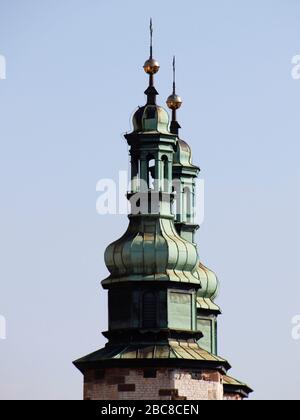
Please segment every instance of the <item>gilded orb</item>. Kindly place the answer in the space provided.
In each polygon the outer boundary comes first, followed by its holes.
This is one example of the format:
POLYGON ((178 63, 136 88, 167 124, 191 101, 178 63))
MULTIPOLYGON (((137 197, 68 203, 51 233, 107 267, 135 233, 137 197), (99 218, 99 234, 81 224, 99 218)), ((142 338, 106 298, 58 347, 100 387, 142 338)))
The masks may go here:
POLYGON ((177 94, 173 94, 169 96, 166 102, 167 106, 171 109, 175 110, 180 108, 182 104, 182 99, 177 94))
POLYGON ((143 67, 146 73, 149 74, 154 74, 158 72, 160 67, 159 62, 154 59, 148 59, 145 63, 143 67))

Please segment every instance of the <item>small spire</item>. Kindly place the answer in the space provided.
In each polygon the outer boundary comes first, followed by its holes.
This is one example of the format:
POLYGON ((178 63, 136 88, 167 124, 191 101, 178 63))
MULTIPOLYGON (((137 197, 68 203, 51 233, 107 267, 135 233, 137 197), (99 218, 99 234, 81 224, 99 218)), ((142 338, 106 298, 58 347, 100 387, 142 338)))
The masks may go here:
POLYGON ((149 75, 149 85, 145 92, 147 96, 147 104, 155 105, 156 103, 156 95, 158 95, 158 93, 155 88, 154 85, 154 74, 156 74, 159 70, 160 66, 157 60, 153 59, 153 29, 152 18, 150 18, 150 55, 149 59, 145 62, 143 67, 145 72, 149 75))
POLYGON ((152 18, 150 18, 150 59, 154 58, 153 57, 153 29, 152 18))
POLYGON ((175 54, 173 57, 173 64, 172 62, 173 66, 173 95, 175 95, 176 89, 176 65, 175 54))
POLYGON ((176 63, 175 56, 173 56, 173 60, 172 64, 173 70, 173 89, 172 93, 168 98, 166 102, 168 107, 172 110, 172 119, 171 123, 170 128, 171 133, 178 135, 179 130, 180 126, 178 122, 177 123, 177 119, 176 110, 180 108, 182 104, 182 100, 181 99, 176 93, 176 63))

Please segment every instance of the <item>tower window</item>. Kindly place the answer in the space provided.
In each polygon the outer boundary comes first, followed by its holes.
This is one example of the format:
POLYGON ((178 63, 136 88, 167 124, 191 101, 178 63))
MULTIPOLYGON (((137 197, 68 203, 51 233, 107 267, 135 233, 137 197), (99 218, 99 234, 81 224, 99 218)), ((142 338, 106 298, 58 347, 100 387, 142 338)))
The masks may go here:
POLYGON ((139 190, 140 170, 139 160, 137 156, 132 156, 131 161, 131 188, 132 192, 136 192, 139 190))
POLYGON ((142 317, 142 324, 144 328, 155 328, 157 325, 156 316, 157 312, 157 308, 156 295, 152 292, 145 292, 143 296, 142 317))
POLYGON ((191 191, 189 187, 185 187, 183 191, 184 212, 184 221, 189 222, 191 222, 192 214, 192 208, 191 191))
POLYGON ((168 192, 169 190, 169 164, 167 156, 163 156, 162 159, 162 180, 163 190, 164 192, 168 192))
POLYGON ((111 328, 119 328, 125 325, 127 325, 130 320, 131 316, 131 301, 132 299, 130 290, 122 289, 117 290, 110 290, 109 293, 109 322, 111 328))
POLYGON ((150 189, 154 189, 155 171, 155 160, 153 156, 148 156, 147 162, 148 170, 147 178, 148 188, 150 189))

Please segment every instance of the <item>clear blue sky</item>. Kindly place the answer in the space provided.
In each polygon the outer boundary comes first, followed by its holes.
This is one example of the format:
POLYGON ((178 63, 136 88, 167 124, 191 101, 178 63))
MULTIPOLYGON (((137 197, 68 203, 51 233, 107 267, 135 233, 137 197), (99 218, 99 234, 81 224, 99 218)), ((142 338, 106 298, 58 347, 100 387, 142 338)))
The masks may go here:
POLYGON ((102 346, 104 342, 101 332, 107 328, 106 295, 100 288, 100 282, 107 274, 103 259, 104 248, 123 233, 128 221, 124 216, 98 216, 95 211, 96 183, 99 178, 118 178, 118 169, 127 169, 127 147, 121 134, 130 129, 130 117, 136 106, 144 103, 143 93, 147 82, 141 66, 148 55, 148 20, 153 17, 155 29, 155 55, 161 65, 156 84, 163 104, 171 89, 171 57, 176 52, 178 67, 178 91, 185 101, 179 114, 183 137, 192 145, 195 163, 200 164, 205 182, 205 220, 198 235, 200 254, 203 261, 218 273, 221 283, 221 293, 218 301, 224 311, 219 324, 219 352, 233 364, 232 374, 250 384, 256 391, 252 398, 300 398, 300 342, 291 338, 291 317, 300 313, 299 222, 300 143, 299 134, 300 82, 291 78, 291 58, 300 52, 300 4, 298 0, 223 0, 157 1, 150 2, 111 0, 0 0, 0 52, 7 60, 7 80, 0 80, 1 149, 0 160, 1 215, 0 222, 0 313, 7 319, 7 340, 0 340, 0 398, 42 399, 80 399, 82 395, 82 376, 71 364, 72 360, 102 346))

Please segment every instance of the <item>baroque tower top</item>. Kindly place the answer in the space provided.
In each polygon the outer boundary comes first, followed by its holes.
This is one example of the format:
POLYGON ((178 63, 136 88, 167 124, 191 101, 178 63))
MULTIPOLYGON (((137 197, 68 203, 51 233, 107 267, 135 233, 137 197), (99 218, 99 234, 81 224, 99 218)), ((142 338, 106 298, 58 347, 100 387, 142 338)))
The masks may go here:
MULTIPOLYGON (((218 291, 218 281, 216 275, 201 263, 195 239, 195 233, 199 226, 195 222, 196 179, 200 169, 192 163, 191 149, 186 142, 179 137, 179 126, 176 113, 183 101, 176 93, 175 76, 175 57, 173 61, 173 90, 166 103, 173 113, 170 125, 168 112, 156 103, 157 91, 154 84, 154 77, 160 69, 159 63, 153 58, 153 27, 150 21, 150 55, 143 68, 149 77, 149 84, 145 92, 147 102, 133 114, 133 130, 125 135, 129 148, 131 163, 131 185, 127 195, 131 206, 128 229, 122 237, 107 247, 105 254, 105 262, 110 274, 102 283, 103 288, 108 291, 109 329, 102 334, 109 340, 104 348, 73 362, 84 374, 91 369, 122 367, 162 367, 198 370, 209 369, 218 372, 228 378, 226 374, 231 365, 217 354, 217 317, 221 311, 214 301, 218 291)), ((251 392, 247 386, 238 382, 246 393, 251 392)))

